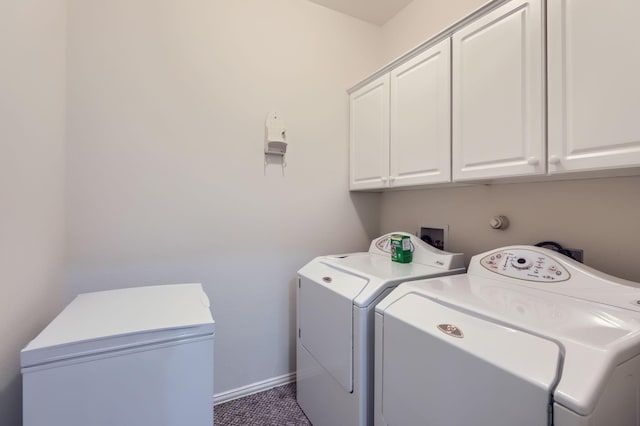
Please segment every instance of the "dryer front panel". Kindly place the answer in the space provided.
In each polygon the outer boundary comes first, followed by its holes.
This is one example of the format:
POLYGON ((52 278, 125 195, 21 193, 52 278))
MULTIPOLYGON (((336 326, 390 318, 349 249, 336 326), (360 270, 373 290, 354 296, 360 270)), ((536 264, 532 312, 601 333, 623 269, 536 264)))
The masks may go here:
POLYGON ((298 291, 299 338, 300 342, 317 362, 348 392, 352 392, 353 388, 353 298, 358 290, 366 285, 367 280, 321 265, 316 265, 322 272, 315 280, 301 276, 298 291))
POLYGON ((409 293, 396 301, 384 311, 383 328, 377 330, 376 339, 382 338, 382 417, 385 425, 420 426, 428 425, 447 426, 471 425, 478 426, 543 426, 548 424, 550 396, 557 377, 560 360, 560 349, 554 342, 450 308, 421 295, 409 293))

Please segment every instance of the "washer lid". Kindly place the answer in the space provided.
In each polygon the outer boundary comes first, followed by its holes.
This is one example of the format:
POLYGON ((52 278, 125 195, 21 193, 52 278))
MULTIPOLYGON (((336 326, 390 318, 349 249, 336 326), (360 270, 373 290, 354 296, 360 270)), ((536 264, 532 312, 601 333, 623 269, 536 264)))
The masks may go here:
POLYGON ((633 311, 548 292, 468 274, 425 280, 403 283, 375 307, 377 312, 384 315, 389 308, 405 295, 414 293, 446 306, 482 318, 559 343, 563 349, 564 360, 560 379, 554 391, 554 401, 581 415, 588 415, 593 412, 612 372, 617 366, 640 353, 640 314, 633 311))
POLYGON ((214 325, 209 306, 209 301, 200 284, 177 284, 173 285, 149 286, 80 294, 35 338, 21 351, 21 366, 26 367, 87 355, 197 336, 212 335, 214 331, 214 325))
POLYGON ((376 339, 381 339, 382 389, 382 411, 385 423, 397 425, 424 424, 527 426, 547 424, 548 406, 552 389, 557 380, 560 361, 560 348, 557 343, 467 312, 457 310, 421 294, 409 293, 397 299, 385 312, 384 319, 376 330, 376 339))

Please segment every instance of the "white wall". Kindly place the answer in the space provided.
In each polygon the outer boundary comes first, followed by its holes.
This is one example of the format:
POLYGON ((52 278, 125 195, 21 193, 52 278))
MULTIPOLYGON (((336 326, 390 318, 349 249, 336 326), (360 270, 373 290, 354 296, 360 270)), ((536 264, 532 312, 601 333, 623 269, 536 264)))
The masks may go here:
POLYGON ((379 63, 380 28, 302 0, 219 0, 215 2, 155 0, 69 0, 68 105, 68 242, 65 302, 80 292, 129 286, 181 282, 202 282, 211 300, 217 327, 215 362, 216 394, 294 371, 295 271, 316 255, 365 249, 379 228, 379 194, 350 194, 348 190, 348 106, 346 90, 379 63), (264 167, 263 143, 265 115, 275 108, 286 122, 290 146, 284 171, 277 163, 264 167))
MULTIPOLYGON (((554 240, 566 246, 585 249, 585 263, 609 274, 640 282, 640 268, 637 263, 640 250, 640 221, 637 216, 640 211, 640 177, 485 186, 481 185, 459 188, 416 190, 382 194, 381 232, 400 230, 415 232, 422 226, 450 224, 449 249, 466 253, 467 261, 473 255, 486 250, 510 244, 534 244, 543 240, 554 240), (507 231, 496 231, 489 229, 488 222, 494 214, 506 214, 513 224, 507 231)), ((387 62, 437 33, 481 5, 484 1, 468 0, 461 2, 450 2, 443 0, 415 0, 384 26, 385 61, 387 62)))
POLYGON ((4 426, 21 426, 21 382, 19 352, 59 310, 63 259, 64 142, 65 40, 65 0, 22 0, 18 1, 5 1, 0 4, 0 291, 0 423, 4 426))
POLYGON ((487 2, 487 0, 458 0, 454 1, 438 0, 414 0, 397 14, 382 27, 383 33, 383 39, 381 45, 382 63, 387 63, 410 50, 451 25, 464 16, 474 11, 487 2))

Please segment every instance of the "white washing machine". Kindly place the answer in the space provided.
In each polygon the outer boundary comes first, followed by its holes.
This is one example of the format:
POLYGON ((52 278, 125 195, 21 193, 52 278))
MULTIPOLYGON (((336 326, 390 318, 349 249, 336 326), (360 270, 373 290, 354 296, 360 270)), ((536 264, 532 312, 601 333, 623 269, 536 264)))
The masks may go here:
POLYGON ((401 282, 428 277, 434 277, 465 272, 463 255, 443 252, 426 244, 416 237, 405 233, 396 233, 410 236, 413 249, 413 262, 404 264, 391 261, 389 238, 390 233, 372 241, 369 251, 347 255, 318 257, 298 271, 297 314, 298 335, 297 340, 297 402, 314 426, 367 426, 373 424, 373 367, 374 305, 401 282))
POLYGON ((181 284, 132 288, 82 294, 78 296, 34 339, 21 352, 23 383, 23 426, 180 426, 184 425, 209 426, 213 425, 213 361, 214 325, 209 306, 209 301, 200 284, 181 284))
POLYGON ((377 305, 375 323, 375 425, 412 426, 544 426, 640 426, 640 290, 637 283, 621 280, 594 270, 550 250, 526 246, 512 246, 484 253, 472 258, 467 274, 412 282, 402 284, 377 305))

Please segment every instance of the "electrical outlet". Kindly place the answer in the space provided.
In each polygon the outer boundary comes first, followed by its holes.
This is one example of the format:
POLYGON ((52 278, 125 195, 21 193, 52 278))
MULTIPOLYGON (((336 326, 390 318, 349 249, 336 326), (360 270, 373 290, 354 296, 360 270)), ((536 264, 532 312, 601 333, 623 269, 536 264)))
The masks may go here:
POLYGON ((448 225, 439 225, 437 226, 421 227, 418 236, 425 242, 441 250, 445 250, 445 248, 448 244, 448 225))
POLYGON ((584 250, 580 249, 575 249, 567 248, 569 249, 565 249, 571 254, 571 257, 581 263, 585 263, 583 262, 584 254, 584 250))

